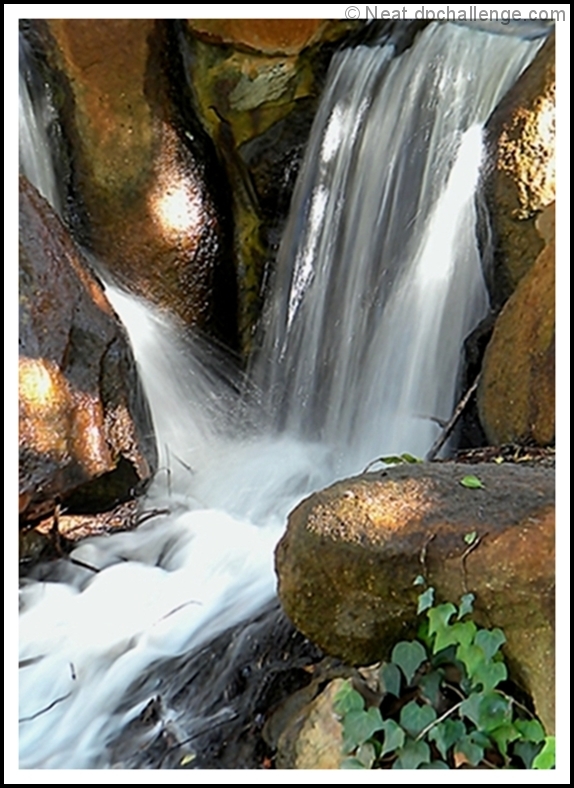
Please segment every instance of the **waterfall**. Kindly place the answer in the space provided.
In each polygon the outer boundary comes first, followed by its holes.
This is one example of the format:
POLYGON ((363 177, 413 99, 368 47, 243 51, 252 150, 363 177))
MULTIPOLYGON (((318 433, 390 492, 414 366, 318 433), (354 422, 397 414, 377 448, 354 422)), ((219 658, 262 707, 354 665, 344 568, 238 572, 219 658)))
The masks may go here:
MULTIPOLYGON (((20 763, 23 768, 102 768, 110 765, 105 744, 144 708, 149 698, 128 707, 118 705, 126 689, 155 659, 184 653, 252 614, 274 594, 272 552, 290 509, 305 495, 344 473, 355 473, 382 452, 425 452, 438 429, 428 417, 448 417, 455 399, 461 342, 487 307, 475 232, 474 192, 481 162, 481 127, 500 98, 536 53, 539 43, 454 26, 429 24, 410 50, 395 58, 391 46, 357 47, 340 54, 333 63, 298 182, 262 327, 260 348, 245 382, 216 347, 200 337, 184 340, 161 317, 131 297, 110 289, 110 298, 127 326, 153 413, 162 466, 143 506, 169 508, 170 515, 154 517, 134 532, 89 539, 77 546, 72 556, 100 570, 96 575, 64 560, 42 566, 22 584, 20 624, 20 763)), ((46 156, 34 135, 42 132, 38 124, 20 141, 46 156)), ((24 169, 33 181, 37 176, 25 156, 24 169)))

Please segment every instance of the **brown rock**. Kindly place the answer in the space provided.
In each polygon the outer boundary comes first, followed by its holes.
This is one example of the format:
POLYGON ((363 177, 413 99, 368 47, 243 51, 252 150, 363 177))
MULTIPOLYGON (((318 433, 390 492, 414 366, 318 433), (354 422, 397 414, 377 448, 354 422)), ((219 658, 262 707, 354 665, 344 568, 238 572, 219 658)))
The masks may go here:
POLYGON ((334 699, 344 682, 343 679, 335 679, 310 703, 299 710, 282 732, 278 739, 276 764, 278 769, 339 769, 342 761, 342 723, 333 710, 334 699))
POLYGON ((235 281, 224 205, 225 177, 218 166, 212 146, 196 120, 190 116, 189 101, 184 112, 186 86, 182 75, 177 75, 178 56, 166 22, 149 20, 48 20, 48 27, 54 42, 51 61, 58 69, 70 98, 61 109, 64 128, 73 145, 75 191, 84 207, 84 239, 113 278, 129 290, 174 313, 187 324, 214 331, 230 344, 235 344, 235 281))
POLYGON ((303 501, 290 515, 288 527, 276 550, 276 569, 279 580, 279 595, 289 619, 307 636, 328 653, 359 665, 387 658, 395 642, 414 632, 417 592, 412 582, 421 572, 436 590, 436 601, 457 601, 468 589, 476 594, 476 620, 484 625, 502 627, 507 637, 506 653, 517 681, 533 696, 539 714, 550 731, 554 723, 554 473, 544 468, 480 464, 471 467, 484 484, 484 489, 467 489, 459 482, 470 471, 466 465, 439 463, 396 468, 343 481, 303 501), (476 547, 470 551, 463 537, 474 530, 478 533, 476 547))
POLYGON ((542 243, 534 225, 536 215, 555 200, 555 37, 553 33, 529 66, 496 109, 487 124, 487 139, 492 152, 493 167, 486 188, 496 239, 497 282, 495 286, 502 301, 506 299, 526 272, 533 264, 542 248, 542 243))
POLYGON ((239 49, 251 49, 261 53, 293 55, 297 54, 309 45, 325 39, 329 40, 350 25, 339 20, 287 19, 238 19, 234 20, 218 19, 213 20, 201 19, 188 20, 188 27, 197 35, 213 43, 230 44, 239 49))
MULTIPOLYGON (((31 519, 53 508, 56 501, 96 478, 103 481, 97 495, 101 505, 128 496, 132 487, 148 480, 155 469, 157 459, 150 414, 136 375, 135 365, 125 332, 107 300, 100 285, 90 273, 63 226, 46 202, 25 179, 20 179, 20 344, 19 379, 20 513, 31 519)), ((83 492, 86 499, 97 490, 83 492)))
POLYGON ((484 356, 481 381, 478 392, 478 407, 481 422, 490 443, 497 445, 504 443, 535 443, 542 446, 554 443, 555 433, 555 276, 554 203, 539 216, 536 224, 547 243, 534 265, 523 278, 498 317, 493 334, 484 356))

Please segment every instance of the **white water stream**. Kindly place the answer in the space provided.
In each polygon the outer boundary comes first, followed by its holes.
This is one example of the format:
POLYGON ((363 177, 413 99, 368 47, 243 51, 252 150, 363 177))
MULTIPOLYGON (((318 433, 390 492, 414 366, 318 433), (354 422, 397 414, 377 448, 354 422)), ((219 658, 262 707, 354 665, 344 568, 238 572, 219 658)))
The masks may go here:
MULTIPOLYGON (((429 25, 412 48, 393 60, 391 49, 357 47, 335 57, 301 171, 263 323, 260 350, 251 366, 248 389, 219 351, 200 338, 185 343, 145 306, 114 290, 109 297, 127 326, 153 413, 162 465, 144 506, 168 507, 172 514, 151 519, 134 532, 85 540, 72 555, 101 570, 97 575, 63 561, 42 569, 42 578, 24 582, 21 592, 20 761, 22 768, 84 768, 109 766, 105 745, 146 703, 114 716, 123 692, 157 657, 181 654, 253 613, 274 594, 273 551, 290 509, 306 494, 345 474, 359 473, 369 461, 385 453, 408 451, 424 455, 440 428, 428 417, 448 418, 455 403, 462 342, 488 308, 475 235, 474 193, 481 162, 481 127, 498 101, 533 57, 540 44, 451 25, 429 25)), ((24 170, 34 178, 23 150, 24 170)))

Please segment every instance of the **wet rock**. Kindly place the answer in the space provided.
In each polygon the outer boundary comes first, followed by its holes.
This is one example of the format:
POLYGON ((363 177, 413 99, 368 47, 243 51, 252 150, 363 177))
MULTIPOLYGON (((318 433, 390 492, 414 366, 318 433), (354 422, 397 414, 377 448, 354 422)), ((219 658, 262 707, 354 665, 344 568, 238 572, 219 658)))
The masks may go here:
POLYGON ((308 46, 322 40, 328 40, 340 36, 342 30, 348 30, 352 25, 338 20, 290 19, 248 19, 226 20, 222 19, 208 20, 192 20, 187 21, 189 27, 197 36, 213 43, 233 45, 236 49, 250 49, 269 55, 296 55, 308 46))
POLYGON ((533 266, 523 278, 498 317, 493 334, 484 356, 482 376, 477 395, 480 418, 488 440, 495 445, 512 442, 545 446, 553 443, 555 438, 555 274, 554 203, 538 216, 536 224, 546 244, 533 266))
POLYGON ((101 508, 127 497, 150 478, 156 466, 157 456, 149 410, 137 377, 134 359, 124 330, 104 295, 102 287, 89 271, 60 221, 45 201, 25 179, 20 179, 20 339, 19 382, 20 514, 29 520, 53 509, 58 499, 66 500, 75 490, 85 505, 101 508))
POLYGON ((188 52, 187 71, 193 94, 195 108, 223 160, 232 189, 235 257, 239 280, 239 326, 242 348, 246 354, 250 345, 252 331, 260 313, 264 266, 272 256, 285 210, 317 104, 335 41, 356 27, 355 23, 314 20, 190 20, 186 36, 188 52))
POLYGON ((458 600, 465 591, 476 594, 476 619, 479 624, 502 627, 507 637, 505 652, 515 679, 534 699, 539 716, 550 731, 554 725, 554 473, 546 468, 477 464, 471 469, 484 483, 484 489, 467 489, 459 483, 468 472, 468 466, 452 463, 439 463, 395 468, 343 481, 307 498, 290 515, 287 530, 276 550, 279 597, 290 620, 326 652, 355 664, 369 664, 388 657, 394 643, 414 633, 417 590, 412 583, 421 573, 436 590, 436 601, 458 600), (474 549, 469 549, 463 537, 473 531, 478 534, 474 549))
POLYGON ((494 301, 499 306, 508 297, 522 277, 534 263, 544 246, 535 227, 536 215, 555 200, 555 36, 552 34, 529 66, 496 109, 488 122, 486 130, 493 166, 486 184, 486 190, 495 236, 495 264, 494 301))
POLYGON ((62 122, 73 149, 74 199, 81 199, 84 214, 78 232, 111 277, 131 291, 178 316, 185 324, 211 331, 233 347, 236 337, 236 287, 231 255, 227 181, 210 142, 191 110, 177 42, 170 22, 147 20, 49 20, 47 24, 53 41, 49 60, 60 76, 62 122))

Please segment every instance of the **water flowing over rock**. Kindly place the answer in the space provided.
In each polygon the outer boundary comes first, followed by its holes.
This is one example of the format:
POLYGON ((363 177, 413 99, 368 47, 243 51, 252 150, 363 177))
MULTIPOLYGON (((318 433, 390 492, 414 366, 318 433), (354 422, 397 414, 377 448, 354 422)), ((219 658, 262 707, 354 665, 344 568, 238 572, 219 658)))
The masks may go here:
POLYGON ((492 218, 495 246, 495 273, 494 296, 495 305, 503 303, 517 285, 520 279, 534 263, 543 247, 543 242, 535 227, 535 217, 555 200, 555 37, 553 33, 532 62, 494 112, 486 127, 487 139, 493 163, 492 169, 486 183, 486 193, 492 218))
POLYGON ((74 197, 84 204, 79 233, 110 277, 130 291, 177 315, 185 324, 211 331, 233 347, 236 335, 235 279, 231 257, 227 185, 212 146, 185 99, 185 83, 176 42, 171 36, 169 22, 150 20, 51 20, 46 23, 52 40, 47 56, 59 76, 59 92, 67 98, 60 107, 62 122, 73 149, 74 197))
POLYGON ((512 442, 525 444, 534 443, 542 446, 553 444, 555 437, 555 270, 554 203, 537 217, 536 227, 546 244, 534 264, 521 280, 497 319, 492 337, 486 350, 478 395, 478 405, 481 421, 488 440, 495 445, 512 442))
POLYGON ((84 506, 101 507, 131 495, 132 489, 149 480, 156 467, 157 458, 149 410, 137 377, 133 356, 124 330, 106 298, 101 286, 88 269, 60 221, 37 191, 22 177, 20 181, 20 349, 19 372, 20 466, 20 512, 29 519, 53 508, 57 499, 65 499, 78 489, 84 506))
POLYGON ((467 591, 475 592, 477 621, 502 628, 507 638, 506 653, 517 680, 533 696, 539 716, 550 731, 554 724, 554 475, 551 470, 507 465, 478 464, 471 467, 485 488, 469 490, 460 484, 470 466, 447 463, 399 467, 343 481, 307 498, 290 515, 287 530, 276 550, 277 587, 284 610, 296 626, 325 651, 355 664, 369 664, 387 657, 394 643, 412 633, 418 592, 412 581, 422 573, 440 601, 456 601, 467 591), (479 541, 471 551, 463 537, 475 531, 479 541))
MULTIPOLYGON (((163 473, 157 474, 143 505, 153 513, 137 530, 87 539, 57 561, 35 567, 22 584, 20 596, 20 761, 22 768, 108 768, 112 765, 178 767, 220 763, 219 752, 229 751, 230 721, 239 724, 240 752, 277 698, 275 678, 283 671, 282 643, 294 640, 290 627, 270 630, 281 656, 277 659, 251 624, 274 595, 273 548, 283 531, 286 515, 305 496, 361 469, 369 461, 388 452, 425 453, 438 432, 437 419, 448 417, 456 398, 461 343, 488 306, 477 239, 474 188, 479 181, 483 125, 502 96, 534 56, 540 43, 443 24, 427 26, 410 50, 397 55, 394 46, 354 47, 333 63, 294 196, 278 274, 269 284, 269 309, 255 343, 260 353, 246 376, 209 341, 174 327, 138 299, 108 289, 128 329, 154 416, 163 473), (132 750, 110 748, 123 734, 134 739, 132 750), (247 683, 247 706, 234 688, 247 683), (266 684, 265 662, 274 673, 266 684), (245 709, 255 728, 243 722, 245 709), (157 759, 156 742, 166 747, 157 759)), ((259 83, 255 60, 224 92, 239 108, 251 102, 246 83, 269 96, 274 90, 266 67, 259 83)), ((313 647, 307 640, 295 677, 298 688, 316 679, 313 647)), ((267 130, 283 118, 273 113, 281 100, 271 98, 263 108, 244 109, 267 130)), ((212 111, 214 133, 238 143, 223 104, 212 111)), ((451 569, 456 592, 460 585, 460 551, 451 569)), ((278 80, 291 91, 290 71, 278 68, 278 80)), ((468 561, 491 544, 483 535, 468 561)), ((232 57, 236 50, 224 43, 220 53, 232 57)), ((543 552, 537 539, 531 540, 533 555, 543 552)), ((197 42, 213 54, 218 45, 197 42)), ((182 32, 170 23, 159 29, 182 32)), ((101 65, 95 52, 94 77, 101 65)))

